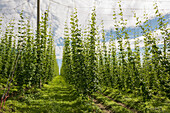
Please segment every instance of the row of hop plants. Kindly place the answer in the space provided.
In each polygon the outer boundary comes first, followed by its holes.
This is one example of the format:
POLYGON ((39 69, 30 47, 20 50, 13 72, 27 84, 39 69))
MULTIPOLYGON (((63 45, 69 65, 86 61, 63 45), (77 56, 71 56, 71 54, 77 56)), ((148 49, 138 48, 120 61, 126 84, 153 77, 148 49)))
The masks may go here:
POLYGON ((4 92, 6 96, 10 89, 10 91, 23 91, 28 88, 35 87, 39 87, 43 86, 44 83, 47 83, 52 80, 53 77, 59 74, 58 71, 59 71, 55 53, 55 47, 53 39, 53 35, 52 35, 48 20, 48 13, 47 11, 42 15, 39 30, 40 28, 39 36, 37 35, 37 31, 31 28, 30 22, 29 19, 23 17, 23 12, 21 12, 20 17, 20 18, 17 23, 15 20, 11 20, 9 24, 8 24, 6 28, 3 28, 3 17, 0 18, 0 96, 4 96, 4 92))
MULTIPOLYGON (((158 25, 155 31, 151 31, 151 25, 148 21, 150 20, 145 12, 144 15, 144 20, 143 24, 136 15, 134 11, 134 17, 136 20, 136 28, 141 28, 141 34, 145 37, 143 41, 144 45, 143 50, 139 46, 140 43, 138 38, 135 39, 134 50, 131 49, 131 45, 129 40, 130 36, 126 26, 127 22, 124 18, 122 9, 121 2, 117 2, 119 3, 119 12, 113 11, 113 27, 116 33, 116 36, 111 33, 108 45, 106 45, 106 37, 103 22, 102 20, 101 28, 100 33, 96 24, 96 13, 95 8, 92 10, 91 17, 87 26, 86 29, 82 29, 78 23, 78 17, 76 8, 70 18, 70 24, 65 23, 64 36, 65 41, 64 45, 63 54, 63 59, 61 71, 61 75, 64 76, 68 83, 72 84, 79 93, 85 95, 89 95, 104 87, 109 87, 117 89, 124 92, 132 93, 143 96, 143 100, 145 101, 152 98, 154 95, 159 96, 170 97, 170 56, 167 51, 170 49, 170 35, 168 31, 167 24, 165 21, 164 17, 159 11, 158 7, 156 3, 154 4, 155 14, 158 19, 158 25), (158 44, 160 40, 158 36, 153 33, 160 29, 163 40, 163 48, 159 48, 158 44), (142 57, 140 52, 144 51, 142 57), (115 46, 118 41, 118 47, 115 46), (117 19, 119 15, 120 19, 117 19)), ((134 37, 137 37, 136 33, 134 33, 134 37)))

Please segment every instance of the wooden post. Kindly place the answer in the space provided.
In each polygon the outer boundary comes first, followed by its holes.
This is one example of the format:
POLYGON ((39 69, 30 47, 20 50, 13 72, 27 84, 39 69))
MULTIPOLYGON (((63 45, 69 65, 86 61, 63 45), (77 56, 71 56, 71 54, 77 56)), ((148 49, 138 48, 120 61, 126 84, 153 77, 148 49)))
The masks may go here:
POLYGON ((37 38, 39 38, 39 29, 40 17, 40 0, 37 0, 37 38))

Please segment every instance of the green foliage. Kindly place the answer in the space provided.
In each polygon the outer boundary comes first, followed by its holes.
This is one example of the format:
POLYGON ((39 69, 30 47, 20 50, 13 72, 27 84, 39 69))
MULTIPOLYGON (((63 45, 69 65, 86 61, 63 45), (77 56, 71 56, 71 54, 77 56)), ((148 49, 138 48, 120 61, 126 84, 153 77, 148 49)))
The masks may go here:
POLYGON ((41 112, 46 113, 91 113, 93 110, 95 106, 90 104, 88 100, 83 100, 81 96, 78 96, 76 90, 71 86, 67 84, 62 76, 57 76, 48 84, 44 84, 44 87, 41 89, 30 89, 26 94, 22 95, 18 95, 18 97, 14 97, 10 100, 7 101, 5 106, 4 107, 5 113, 12 112, 23 113, 21 112, 37 113, 41 112))
MULTIPOLYGON (((167 97, 163 97, 155 96, 151 99, 145 102, 144 100, 143 102, 143 96, 135 95, 137 94, 131 93, 123 92, 117 89, 108 88, 106 91, 104 87, 102 90, 102 92, 103 94, 111 98, 116 101, 120 102, 124 104, 130 108, 134 109, 139 112, 149 112, 153 113, 166 112, 164 113, 169 112, 170 109, 167 107, 170 105, 169 102, 170 101, 167 97)), ((97 95, 102 95, 100 94, 94 94, 97 95)), ((108 101, 107 98, 106 101, 108 101)))
MULTIPOLYGON (((54 76, 59 75, 59 71, 57 62, 55 54, 55 50, 51 33, 48 26, 48 13, 47 11, 43 17, 42 15, 42 21, 40 25, 40 35, 38 40, 35 33, 36 32, 31 29, 30 21, 24 18, 23 16, 23 12, 22 11, 20 15, 20 19, 17 24, 16 22, 15 24, 13 19, 7 26, 5 31, 2 31, 0 27, 0 86, 3 92, 7 93, 7 90, 11 90, 9 93, 13 94, 13 91, 19 91, 21 92, 27 88, 36 87, 40 85, 42 86, 45 82, 51 81, 54 76), (4 91, 5 87, 7 89, 4 91)), ((2 18, 0 18, 0 26, 2 25, 2 18)), ((0 93, 0 98, 3 94, 4 93, 0 93)))
POLYGON ((92 92, 97 90, 97 82, 98 84, 97 75, 97 71, 96 60, 97 62, 95 51, 96 51, 95 44, 97 34, 96 27, 95 16, 96 18, 95 9, 93 11, 91 15, 91 19, 89 33, 85 40, 86 41, 84 45, 86 47, 83 47, 83 42, 81 36, 81 31, 79 28, 77 15, 77 11, 75 8, 75 12, 71 15, 70 22, 71 27, 70 30, 70 36, 69 33, 69 29, 67 25, 65 27, 65 43, 63 55, 63 61, 61 73, 65 77, 68 82, 74 85, 78 92, 84 94, 84 95, 91 94, 92 92), (89 48, 90 49, 86 51, 87 48, 89 48), (71 43, 71 48, 70 46, 71 43))
MULTIPOLYGON (((142 101, 146 102, 158 96, 162 97, 169 98, 170 74, 169 65, 170 67, 169 53, 168 51, 170 46, 168 41, 170 36, 168 30, 167 25, 164 18, 159 11, 158 6, 154 3, 155 14, 158 19, 158 23, 159 25, 155 31, 153 31, 150 23, 149 22, 149 17, 145 12, 143 16, 145 21, 143 22, 137 17, 134 11, 134 17, 136 20, 136 27, 141 29, 144 40, 134 39, 134 50, 131 49, 132 45, 129 40, 129 32, 126 27, 128 21, 124 17, 121 2, 118 2, 119 6, 119 12, 113 11, 114 31, 115 29, 116 35, 113 36, 111 32, 108 46, 107 44, 104 27, 102 21, 100 32, 96 25, 96 17, 95 8, 92 10, 91 19, 83 33, 80 27, 78 24, 77 11, 72 15, 71 14, 70 23, 71 27, 66 26, 65 31, 65 42, 63 58, 62 70, 62 74, 69 82, 69 83, 74 85, 77 90, 81 93, 90 95, 103 87, 106 88, 105 90, 110 87, 117 89, 122 92, 131 93, 138 95, 142 97, 142 101), (144 42, 144 47, 142 48, 144 51, 143 55, 140 54, 141 50, 139 46, 141 40, 144 42), (156 30, 160 30, 162 36, 160 39, 156 34, 156 30), (162 37, 163 41, 163 48, 160 48, 158 45, 162 37)), ((138 33, 134 33, 134 37, 138 37, 138 33)))

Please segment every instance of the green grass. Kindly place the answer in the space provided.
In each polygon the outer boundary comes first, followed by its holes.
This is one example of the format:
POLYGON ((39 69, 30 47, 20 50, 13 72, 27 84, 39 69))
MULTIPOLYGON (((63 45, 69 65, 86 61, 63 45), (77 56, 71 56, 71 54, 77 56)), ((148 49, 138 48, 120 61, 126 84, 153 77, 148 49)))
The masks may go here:
POLYGON ((15 112, 18 113, 85 113, 94 112, 94 109, 97 110, 96 112, 100 111, 95 105, 88 100, 83 100, 81 96, 77 95, 76 91, 70 86, 66 84, 64 80, 61 76, 57 76, 57 77, 53 79, 54 80, 47 85, 46 83, 42 89, 38 89, 32 90, 33 93, 26 94, 20 95, 14 98, 9 98, 11 99, 7 101, 5 106, 4 107, 4 112, 7 113, 15 112))
POLYGON ((140 112, 149 113, 170 113, 170 100, 168 98, 155 96, 156 97, 151 97, 153 98, 145 102, 143 101, 143 97, 141 96, 136 95, 132 93, 130 93, 122 92, 117 89, 107 88, 107 90, 103 90, 103 92, 102 93, 112 98, 117 101, 121 101, 119 102, 123 103, 131 108, 133 108, 140 112))
POLYGON ((101 94, 97 93, 94 93, 93 96, 94 98, 98 100, 98 101, 106 106, 106 108, 108 108, 115 113, 132 113, 132 112, 124 107, 113 101, 109 99, 101 94))

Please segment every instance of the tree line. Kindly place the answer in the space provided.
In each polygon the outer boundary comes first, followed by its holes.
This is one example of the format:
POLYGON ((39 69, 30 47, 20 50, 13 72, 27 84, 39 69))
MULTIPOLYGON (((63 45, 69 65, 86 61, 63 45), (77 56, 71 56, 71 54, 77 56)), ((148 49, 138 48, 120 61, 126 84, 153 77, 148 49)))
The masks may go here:
POLYGON ((21 12, 19 21, 15 23, 15 20, 11 20, 9 24, 7 24, 6 28, 2 27, 3 25, 3 17, 0 18, 0 89, 2 89, 0 94, 6 93, 9 89, 17 91, 22 91, 26 88, 37 87, 41 88, 42 85, 52 80, 53 77, 59 74, 59 70, 56 58, 55 47, 53 37, 50 26, 48 20, 48 11, 46 11, 42 16, 39 28, 40 30, 39 36, 38 37, 37 31, 31 28, 30 21, 29 19, 25 18, 24 19, 23 12, 21 12))
MULTIPOLYGON (((168 23, 165 22, 165 18, 159 11, 157 4, 155 2, 154 6, 156 18, 158 18, 157 23, 156 29, 154 32, 150 23, 148 15, 144 12, 144 22, 142 23, 134 11, 134 17, 136 20, 136 28, 140 28, 142 36, 144 36, 144 45, 143 49, 140 48, 139 43, 140 43, 138 38, 135 39, 134 46, 134 50, 131 49, 131 45, 129 39, 129 32, 126 28, 127 20, 124 19, 122 7, 119 1, 119 12, 113 11, 113 27, 116 34, 111 34, 108 43, 106 40, 106 36, 102 20, 100 27, 101 30, 99 32, 99 28, 96 24, 96 11, 94 6, 91 14, 89 22, 85 29, 81 29, 79 22, 76 7, 73 13, 70 17, 70 23, 65 22, 64 37, 65 41, 63 51, 63 58, 61 71, 61 75, 65 77, 66 81, 74 86, 77 91, 81 94, 85 95, 89 95, 103 88, 112 87, 110 88, 118 89, 121 91, 143 96, 143 100, 151 99, 154 96, 162 96, 169 97, 170 91, 170 55, 168 51, 170 50, 170 37, 169 28, 167 27, 168 23), (163 49, 158 45, 162 37, 163 41, 163 49), (157 35, 153 34, 158 30, 159 30, 161 34, 161 38, 157 35), (118 41, 118 47, 115 46, 118 41), (142 49, 144 51, 142 55, 141 54, 142 49)), ((133 37, 138 37, 135 32, 133 37)))

